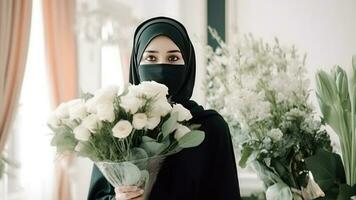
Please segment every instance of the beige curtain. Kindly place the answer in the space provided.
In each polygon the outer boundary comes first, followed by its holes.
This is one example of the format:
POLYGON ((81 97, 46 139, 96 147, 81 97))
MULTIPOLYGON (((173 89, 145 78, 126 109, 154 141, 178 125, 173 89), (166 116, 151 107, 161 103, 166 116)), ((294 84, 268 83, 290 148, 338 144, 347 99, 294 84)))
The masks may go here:
POLYGON ((0 153, 4 149, 9 132, 10 127, 16 112, 22 84, 25 68, 29 39, 31 17, 32 5, 32 0, 0 0, 0 153))
MULTIPOLYGON (((77 95, 77 74, 76 43, 74 26, 75 18, 75 0, 43 0, 43 7, 45 36, 47 60, 50 70, 52 82, 53 94, 55 105, 57 105, 61 102, 75 98, 77 95)), ((68 174, 68 170, 71 164, 73 157, 69 156, 60 160, 59 161, 56 166, 56 184, 55 199, 60 200, 71 200, 69 177, 68 174)))

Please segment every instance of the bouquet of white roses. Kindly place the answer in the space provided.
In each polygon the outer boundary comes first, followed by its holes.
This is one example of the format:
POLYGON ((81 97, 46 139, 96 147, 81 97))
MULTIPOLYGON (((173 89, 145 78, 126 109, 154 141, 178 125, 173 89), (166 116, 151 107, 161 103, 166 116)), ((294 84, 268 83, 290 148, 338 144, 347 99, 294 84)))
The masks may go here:
POLYGON ((204 140, 204 132, 197 130, 199 125, 187 123, 192 117, 191 112, 179 104, 171 105, 167 98, 168 88, 164 85, 152 81, 142 83, 138 85, 131 85, 119 95, 117 87, 109 87, 98 90, 94 95, 88 93, 84 97, 60 104, 53 114, 48 123, 54 134, 51 144, 57 148, 58 153, 74 152, 81 156, 87 157, 95 162, 106 178, 114 187, 128 185, 135 185, 144 188, 147 197, 163 160, 166 156, 177 152, 182 149, 197 146, 204 140))
POLYGON ((330 139, 324 128, 320 119, 315 114, 312 107, 308 102, 308 81, 305 77, 305 57, 301 59, 295 48, 280 47, 277 38, 272 46, 260 40, 255 40, 252 35, 237 38, 228 45, 221 40, 215 31, 211 32, 217 40, 220 46, 215 50, 209 47, 207 53, 208 61, 206 90, 209 105, 214 108, 220 110, 230 124, 236 145, 241 151, 240 166, 244 167, 250 164, 254 166, 256 172, 263 182, 266 188, 266 196, 268 200, 311 199, 323 195, 321 190, 311 177, 305 163, 304 159, 314 155, 319 148, 331 151, 330 139))

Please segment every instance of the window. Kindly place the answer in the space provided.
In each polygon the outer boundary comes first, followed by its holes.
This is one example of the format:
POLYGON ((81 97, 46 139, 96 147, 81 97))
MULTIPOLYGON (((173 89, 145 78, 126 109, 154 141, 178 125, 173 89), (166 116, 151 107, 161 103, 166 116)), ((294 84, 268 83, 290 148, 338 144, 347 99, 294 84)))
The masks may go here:
POLYGON ((30 40, 25 74, 16 117, 12 128, 12 132, 8 142, 8 158, 20 164, 19 168, 9 168, 8 182, 7 184, 8 192, 7 199, 11 200, 24 199, 32 199, 43 200, 52 199, 53 173, 54 150, 50 145, 51 136, 46 124, 49 113, 52 108, 51 102, 50 84, 47 69, 45 62, 44 37, 43 28, 41 0, 34 0, 33 5, 30 40))

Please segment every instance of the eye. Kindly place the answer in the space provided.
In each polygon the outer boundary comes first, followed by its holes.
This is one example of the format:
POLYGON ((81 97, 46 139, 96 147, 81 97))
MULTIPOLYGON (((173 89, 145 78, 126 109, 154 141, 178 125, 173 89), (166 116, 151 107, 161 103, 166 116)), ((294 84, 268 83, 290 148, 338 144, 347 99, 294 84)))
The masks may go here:
POLYGON ((145 57, 145 61, 153 62, 157 61, 157 58, 156 57, 152 55, 149 55, 145 57))
POLYGON ((172 55, 168 57, 168 61, 171 62, 175 62, 179 60, 180 58, 179 57, 175 55, 172 55))

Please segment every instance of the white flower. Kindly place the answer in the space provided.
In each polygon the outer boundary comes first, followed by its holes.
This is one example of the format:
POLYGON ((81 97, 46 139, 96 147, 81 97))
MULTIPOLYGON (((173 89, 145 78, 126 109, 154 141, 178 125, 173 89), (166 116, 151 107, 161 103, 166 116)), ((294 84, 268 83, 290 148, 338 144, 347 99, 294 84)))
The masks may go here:
POLYGON ((92 113, 97 113, 96 107, 97 105, 97 99, 93 97, 89 99, 88 99, 85 104, 87 109, 87 112, 92 113))
POLYGON ((132 87, 129 88, 129 91, 133 93, 136 97, 139 94, 143 94, 147 97, 150 98, 154 97, 157 99, 165 99, 168 94, 168 87, 163 84, 158 83, 154 81, 144 81, 139 84, 139 85, 132 87))
POLYGON ((320 128, 322 124, 320 118, 316 117, 312 115, 308 115, 304 120, 305 121, 301 124, 301 128, 304 130, 308 132, 312 132, 316 130, 320 130, 320 128))
POLYGON ((86 117, 87 115, 86 107, 84 101, 80 101, 74 104, 69 107, 69 113, 70 119, 82 119, 86 117))
POLYGON ((126 138, 131 132, 133 128, 130 122, 126 120, 120 120, 113 128, 112 130, 113 134, 114 137, 121 138, 126 138))
POLYGON ((53 113, 53 115, 52 113, 48 119, 47 124, 54 128, 58 128, 59 127, 61 122, 59 118, 53 113))
POLYGON ((163 101, 158 101, 154 102, 154 103, 151 107, 149 114, 151 116, 161 116, 159 117, 165 116, 172 110, 172 106, 170 105, 168 101, 165 101, 161 100, 163 101))
POLYGON ((174 134, 175 139, 178 140, 191 131, 188 127, 180 124, 177 124, 177 127, 174 134))
POLYGON ((126 112, 130 112, 132 114, 136 113, 140 107, 142 107, 144 102, 143 101, 143 100, 135 96, 131 95, 126 95, 121 97, 120 105, 126 112))
POLYGON ((65 103, 61 103, 56 109, 54 112, 57 117, 61 119, 69 117, 69 104, 65 103))
POLYGON ((95 133, 96 131, 96 129, 100 129, 100 128, 102 124, 97 115, 95 114, 90 114, 90 115, 83 119, 82 123, 82 127, 83 126, 88 129, 92 132, 95 133))
POLYGON ((171 112, 173 113, 176 112, 178 113, 178 120, 179 122, 189 120, 193 117, 192 116, 190 112, 190 111, 180 104, 175 104, 175 106, 174 104, 171 112))
POLYGON ((138 130, 139 130, 145 127, 147 123, 148 119, 147 121, 147 115, 144 113, 137 113, 133 115, 133 119, 132 123, 134 128, 138 130))
POLYGON ((110 101, 113 102, 114 98, 118 95, 119 87, 115 86, 107 86, 109 87, 102 88, 98 90, 94 93, 94 97, 92 98, 96 98, 98 102, 106 101, 110 101))
POLYGON ((265 100, 265 92, 257 92, 246 89, 242 89, 237 92, 232 93, 226 97, 226 106, 230 108, 230 110, 235 111, 230 113, 235 119, 241 123, 246 123, 244 124, 250 125, 258 121, 263 120, 271 116, 270 110, 271 104, 265 100))
POLYGON ((153 130, 156 126, 157 128, 157 126, 160 122, 161 118, 159 117, 155 116, 153 117, 149 117, 147 120, 146 128, 150 130, 153 130))
POLYGON ((87 108, 87 112, 92 113, 97 113, 97 107, 101 104, 103 104, 109 102, 113 103, 114 99, 118 94, 118 92, 119 88, 116 86, 110 86, 108 87, 102 88, 98 90, 95 92, 93 97, 87 100, 85 104, 87 108))
POLYGON ((272 129, 267 133, 267 137, 268 135, 272 140, 276 141, 280 140, 283 136, 283 134, 281 130, 277 128, 278 129, 272 129))
POLYGON ((73 131, 76 139, 83 141, 88 141, 91 135, 90 131, 86 128, 83 126, 80 125, 76 127, 73 131))
POLYGON ((115 120, 115 116, 114 107, 112 103, 110 102, 103 102, 105 103, 98 104, 97 107, 97 115, 100 120, 105 121, 113 122, 115 120))

